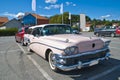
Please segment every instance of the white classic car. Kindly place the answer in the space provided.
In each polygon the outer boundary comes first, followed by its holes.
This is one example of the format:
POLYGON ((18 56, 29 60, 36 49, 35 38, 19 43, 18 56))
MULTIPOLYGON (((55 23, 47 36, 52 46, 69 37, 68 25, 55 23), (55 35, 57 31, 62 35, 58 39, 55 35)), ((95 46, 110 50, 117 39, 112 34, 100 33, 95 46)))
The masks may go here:
POLYGON ((24 40, 28 45, 28 49, 29 51, 33 51, 45 59, 48 60, 50 67, 53 71, 57 71, 61 70, 66 71, 77 69, 79 69, 83 67, 86 67, 94 65, 99 63, 100 61, 108 59, 110 55, 110 51, 108 45, 109 47, 110 40, 102 39, 103 38, 91 37, 86 37, 81 35, 75 34, 73 32, 70 26, 69 25, 61 24, 45 24, 43 25, 39 25, 30 27, 29 30, 30 30, 29 34, 25 34, 24 36, 25 40, 24 40))

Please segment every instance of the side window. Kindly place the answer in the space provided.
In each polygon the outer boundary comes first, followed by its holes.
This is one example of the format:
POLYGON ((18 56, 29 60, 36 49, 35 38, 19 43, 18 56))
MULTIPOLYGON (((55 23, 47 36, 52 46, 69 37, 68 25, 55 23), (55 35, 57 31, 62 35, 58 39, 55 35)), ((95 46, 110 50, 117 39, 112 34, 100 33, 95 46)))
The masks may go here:
POLYGON ((35 28, 32 33, 32 35, 37 36, 41 35, 40 34, 40 32, 38 28, 35 28))
POLYGON ((42 27, 40 27, 38 28, 39 34, 39 36, 43 36, 42 27))
POLYGON ((33 29, 28 29, 27 33, 30 34, 32 33, 33 29))

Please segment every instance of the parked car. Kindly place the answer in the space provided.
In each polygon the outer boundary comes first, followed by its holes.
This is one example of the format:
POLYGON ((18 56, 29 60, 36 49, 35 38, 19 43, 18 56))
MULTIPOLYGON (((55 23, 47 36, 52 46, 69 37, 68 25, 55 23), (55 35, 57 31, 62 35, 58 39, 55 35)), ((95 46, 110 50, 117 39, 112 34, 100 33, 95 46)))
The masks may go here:
POLYGON ((100 30, 101 30, 105 27, 100 27, 102 28, 94 28, 94 35, 99 36, 98 34, 100 30))
POLYGON ((101 28, 97 28, 94 30, 94 34, 97 36, 109 36, 114 37, 120 35, 120 33, 119 28, 118 28, 115 26, 106 26, 101 28))
POLYGON ((82 33, 78 30, 73 30, 73 33, 76 34, 80 34, 82 33))
POLYGON ((27 37, 29 41, 27 48, 28 46, 28 51, 33 51, 48 61, 49 63, 50 68, 54 71, 60 71, 58 70, 68 71, 76 69, 81 69, 79 68, 91 66, 98 64, 101 61, 108 59, 110 55, 110 51, 108 45, 109 47, 110 40, 102 39, 104 38, 90 37, 86 37, 81 35, 75 34, 73 34, 71 27, 67 25, 63 24, 45 24, 43 25, 39 25, 31 27, 32 32, 31 30, 30 32, 32 33, 26 35, 25 33, 26 39, 27 37))
POLYGON ((17 33, 15 34, 15 38, 16 42, 20 42, 22 44, 20 45, 25 45, 24 42, 24 34, 27 32, 28 28, 29 27, 21 27, 23 28, 19 28, 17 33))
POLYGON ((117 27, 116 30, 116 34, 120 36, 120 27, 117 27))

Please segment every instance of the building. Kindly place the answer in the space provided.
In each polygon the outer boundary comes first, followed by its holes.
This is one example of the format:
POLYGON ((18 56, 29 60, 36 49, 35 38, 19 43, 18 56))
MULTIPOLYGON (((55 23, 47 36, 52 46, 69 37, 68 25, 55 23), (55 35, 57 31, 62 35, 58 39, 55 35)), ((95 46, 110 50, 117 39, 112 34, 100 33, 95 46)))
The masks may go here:
POLYGON ((49 22, 49 19, 42 16, 36 14, 32 14, 33 16, 37 18, 37 25, 46 24, 50 23, 49 22))
POLYGON ((49 19, 46 18, 37 14, 31 13, 25 13, 25 15, 21 17, 20 15, 19 20, 20 22, 21 20, 22 25, 25 26, 30 26, 44 24, 48 24, 49 23, 49 19))
POLYGON ((8 18, 6 17, 0 17, 0 26, 4 23, 8 22, 8 18))
POLYGON ((9 20, 9 21, 2 24, 0 28, 0 29, 13 28, 18 28, 22 26, 21 22, 14 18, 15 19, 9 20))
POLYGON ((80 14, 80 28, 83 30, 81 31, 86 31, 86 21, 85 14, 80 14))

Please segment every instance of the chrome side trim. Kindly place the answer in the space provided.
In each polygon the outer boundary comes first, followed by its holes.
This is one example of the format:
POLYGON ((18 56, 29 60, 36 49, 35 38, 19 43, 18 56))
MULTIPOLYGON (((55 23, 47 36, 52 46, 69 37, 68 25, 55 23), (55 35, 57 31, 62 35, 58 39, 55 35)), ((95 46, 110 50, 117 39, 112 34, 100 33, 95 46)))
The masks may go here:
POLYGON ((43 45, 54 48, 60 50, 64 51, 63 50, 65 49, 62 49, 52 46, 42 43, 38 42, 33 42, 28 45, 29 47, 31 44, 35 44, 35 43, 43 45))

